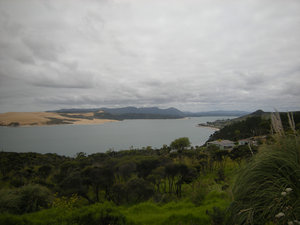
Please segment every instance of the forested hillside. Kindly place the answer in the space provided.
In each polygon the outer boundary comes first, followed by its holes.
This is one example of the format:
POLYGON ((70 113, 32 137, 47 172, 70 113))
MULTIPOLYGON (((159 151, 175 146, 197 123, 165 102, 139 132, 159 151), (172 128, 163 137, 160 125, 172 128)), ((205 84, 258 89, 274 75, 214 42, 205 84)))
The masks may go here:
MULTIPOLYGON (((108 221, 112 224, 135 224, 166 224, 166 221, 174 221, 167 224, 189 223, 193 221, 197 224, 209 224, 212 219, 224 219, 223 213, 230 201, 230 189, 233 171, 239 167, 239 160, 248 157, 247 153, 239 159, 215 148, 190 148, 188 138, 181 138, 160 149, 152 149, 151 147, 115 152, 98 153, 87 156, 82 152, 73 157, 66 157, 53 154, 23 153, 0 152, 1 179, 0 202, 0 210, 5 216, 0 217, 0 222, 16 218, 32 221, 29 213, 43 210, 39 213, 32 214, 32 218, 40 219, 54 213, 59 216, 63 216, 60 212, 64 211, 69 212, 70 208, 80 217, 85 217, 85 213, 100 216, 99 220, 108 221), (136 217, 135 209, 140 211, 142 217, 136 217), (11 214, 24 215, 18 218, 11 214), (104 211, 102 216, 96 214, 104 211)), ((64 220, 74 220, 73 213, 63 215, 71 217, 64 220)), ((54 224, 60 224, 57 220, 48 218, 54 224)), ((86 222, 79 222, 76 224, 95 224, 86 222)), ((86 219, 75 217, 80 221, 86 219)), ((99 224, 109 224, 103 221, 99 224)))
MULTIPOLYGON (((234 141, 245 138, 264 135, 269 135, 272 133, 271 126, 271 113, 267 113, 260 111, 258 111, 246 116, 245 116, 229 121, 224 121, 225 126, 210 136, 209 141, 220 139, 226 139, 234 141)), ((280 115, 283 127, 289 133, 291 130, 288 119, 287 113, 280 113, 280 115)), ((300 112, 293 112, 293 116, 296 128, 298 131, 300 128, 300 112)))

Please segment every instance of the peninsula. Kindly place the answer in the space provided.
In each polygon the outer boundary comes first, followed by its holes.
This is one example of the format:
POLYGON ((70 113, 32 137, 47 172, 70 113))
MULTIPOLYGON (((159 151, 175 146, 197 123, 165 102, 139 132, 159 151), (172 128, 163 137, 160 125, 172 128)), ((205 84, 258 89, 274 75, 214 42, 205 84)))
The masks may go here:
MULTIPOLYGON (((14 127, 21 126, 43 126, 48 125, 71 124, 102 124, 108 122, 113 122, 117 120, 109 119, 103 119, 95 118, 94 114, 90 112, 88 113, 67 113, 45 112, 9 112, 7 113, 0 114, 0 126, 10 126, 14 127)), ((102 112, 97 112, 100 113, 102 112)))

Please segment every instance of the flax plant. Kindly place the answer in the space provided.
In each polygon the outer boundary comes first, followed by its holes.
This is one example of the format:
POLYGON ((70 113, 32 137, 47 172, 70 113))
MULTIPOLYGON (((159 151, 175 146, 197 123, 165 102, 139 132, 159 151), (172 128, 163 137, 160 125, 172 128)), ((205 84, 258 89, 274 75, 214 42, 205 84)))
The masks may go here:
POLYGON ((271 127, 272 131, 276 132, 274 133, 280 136, 285 136, 283 127, 279 112, 277 111, 274 112, 276 113, 271 113, 271 127))
POLYGON ((233 193, 234 199, 229 209, 231 217, 228 224, 240 225, 244 225, 289 224, 296 224, 300 219, 300 151, 299 138, 297 135, 292 114, 288 114, 289 122, 291 128, 294 132, 294 136, 285 135, 279 113, 276 112, 271 114, 272 128, 275 133, 275 138, 276 142, 274 144, 261 147, 259 153, 240 171, 233 189, 233 193))
POLYGON ((292 220, 299 220, 300 210, 300 172, 299 155, 300 149, 293 138, 283 138, 273 145, 264 147, 245 168, 243 168, 238 177, 234 186, 233 191, 234 200, 229 210, 230 210, 232 217, 231 224, 244 224, 263 225, 271 221, 277 224, 287 224, 287 221, 292 220), (280 194, 289 187, 293 190, 287 197, 280 194), (274 217, 281 212, 286 215, 281 218, 274 217))

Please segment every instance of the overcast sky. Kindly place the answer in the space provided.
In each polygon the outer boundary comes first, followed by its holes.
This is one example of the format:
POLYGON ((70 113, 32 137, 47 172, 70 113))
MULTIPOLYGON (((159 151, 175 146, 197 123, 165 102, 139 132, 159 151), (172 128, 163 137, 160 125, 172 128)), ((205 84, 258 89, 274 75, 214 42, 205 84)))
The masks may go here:
POLYGON ((227 110, 231 109, 253 111, 257 109, 269 110, 300 110, 300 0, 245 0, 241 1, 219 0, 88 0, 81 1, 67 0, 0 0, 0 112, 17 111, 40 111, 63 108, 86 107, 158 106, 162 108, 171 107, 192 111, 227 110))

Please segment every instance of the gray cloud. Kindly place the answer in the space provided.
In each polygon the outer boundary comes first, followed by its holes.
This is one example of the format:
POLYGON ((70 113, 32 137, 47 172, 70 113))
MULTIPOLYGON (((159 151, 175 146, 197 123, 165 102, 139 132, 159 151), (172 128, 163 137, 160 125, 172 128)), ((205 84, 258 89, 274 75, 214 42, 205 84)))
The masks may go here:
POLYGON ((259 108, 270 110, 277 108, 278 110, 299 109, 300 41, 300 2, 296 0, 283 1, 259 0, 232 1, 186 0, 149 1, 145 0, 102 1, 90 0, 83 2, 71 2, 66 0, 42 1, 0 1, 0 96, 1 112, 44 110, 66 107, 90 107, 135 105, 144 106, 178 107, 183 110, 201 111, 219 109, 228 109, 255 110, 259 108))
POLYGON ((52 43, 51 41, 46 39, 42 36, 39 36, 35 37, 27 37, 22 40, 25 46, 30 50, 34 57, 41 60, 50 61, 57 61, 58 58, 57 58, 63 49, 61 46, 57 46, 52 43))

